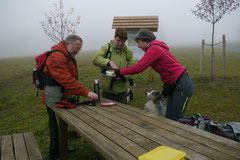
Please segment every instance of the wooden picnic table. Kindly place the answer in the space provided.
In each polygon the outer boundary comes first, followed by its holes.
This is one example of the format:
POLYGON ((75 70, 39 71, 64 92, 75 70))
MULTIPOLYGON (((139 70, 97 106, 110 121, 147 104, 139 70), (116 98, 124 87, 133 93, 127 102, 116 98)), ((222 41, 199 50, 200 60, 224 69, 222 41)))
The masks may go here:
POLYGON ((59 119, 60 158, 62 160, 68 159, 67 144, 67 126, 69 125, 100 153, 102 155, 107 159, 122 160, 137 160, 139 156, 161 145, 176 149, 186 153, 186 159, 195 160, 207 160, 211 159, 222 160, 235 160, 240 159, 240 143, 185 125, 160 116, 154 115, 133 107, 119 103, 114 106, 107 106, 103 107, 98 102, 95 106, 79 105, 75 108, 69 109, 60 108, 52 105, 51 107, 59 119))

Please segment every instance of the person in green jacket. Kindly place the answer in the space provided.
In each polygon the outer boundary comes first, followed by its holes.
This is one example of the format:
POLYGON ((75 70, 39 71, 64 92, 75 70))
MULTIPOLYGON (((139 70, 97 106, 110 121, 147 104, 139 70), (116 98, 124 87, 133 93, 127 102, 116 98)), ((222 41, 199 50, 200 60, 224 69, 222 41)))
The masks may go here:
POLYGON ((124 68, 133 65, 133 54, 131 50, 125 45, 125 43, 128 38, 127 30, 122 28, 117 28, 115 31, 115 35, 113 40, 109 41, 111 42, 102 46, 100 51, 93 57, 93 64, 97 66, 101 67, 102 76, 101 77, 99 81, 100 81, 100 85, 102 92, 102 97, 105 98, 109 99, 122 103, 127 104, 127 94, 126 94, 129 87, 129 82, 125 80, 118 78, 114 77, 106 76, 106 71, 109 70, 114 70, 124 68))

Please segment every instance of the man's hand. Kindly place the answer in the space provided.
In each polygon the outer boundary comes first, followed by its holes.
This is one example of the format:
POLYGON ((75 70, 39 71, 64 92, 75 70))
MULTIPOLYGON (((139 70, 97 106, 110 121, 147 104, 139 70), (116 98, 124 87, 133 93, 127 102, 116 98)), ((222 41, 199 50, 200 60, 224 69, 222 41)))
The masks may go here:
POLYGON ((87 96, 91 98, 93 100, 97 100, 98 99, 98 95, 97 94, 93 92, 89 92, 87 96))
POLYGON ((118 70, 118 68, 116 64, 112 61, 109 61, 109 63, 110 67, 114 70, 118 70))

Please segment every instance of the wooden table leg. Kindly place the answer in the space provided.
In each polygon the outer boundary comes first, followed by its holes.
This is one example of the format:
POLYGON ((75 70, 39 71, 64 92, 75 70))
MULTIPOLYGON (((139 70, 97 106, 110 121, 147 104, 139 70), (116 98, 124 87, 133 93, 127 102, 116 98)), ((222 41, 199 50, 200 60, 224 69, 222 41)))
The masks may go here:
POLYGON ((60 160, 68 160, 68 146, 67 125, 62 119, 57 116, 56 116, 58 120, 59 126, 59 148, 60 160))

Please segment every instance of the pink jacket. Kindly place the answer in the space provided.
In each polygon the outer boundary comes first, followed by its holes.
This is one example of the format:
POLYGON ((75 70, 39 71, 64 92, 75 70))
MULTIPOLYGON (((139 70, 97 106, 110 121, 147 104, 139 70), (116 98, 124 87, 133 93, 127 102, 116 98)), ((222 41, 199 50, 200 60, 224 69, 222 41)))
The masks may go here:
POLYGON ((161 80, 165 83, 170 84, 176 81, 179 77, 184 71, 185 69, 180 63, 169 51, 169 47, 163 42, 156 40, 152 40, 154 41, 151 41, 149 46, 145 49, 145 53, 143 57, 139 60, 139 62, 134 65, 130 67, 124 68, 120 70, 120 74, 123 75, 128 75, 135 74, 139 73, 143 71, 148 67, 150 66, 157 72, 158 72, 161 77, 161 80))

